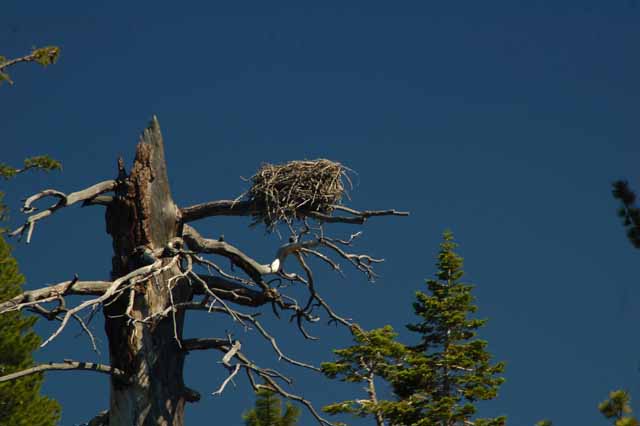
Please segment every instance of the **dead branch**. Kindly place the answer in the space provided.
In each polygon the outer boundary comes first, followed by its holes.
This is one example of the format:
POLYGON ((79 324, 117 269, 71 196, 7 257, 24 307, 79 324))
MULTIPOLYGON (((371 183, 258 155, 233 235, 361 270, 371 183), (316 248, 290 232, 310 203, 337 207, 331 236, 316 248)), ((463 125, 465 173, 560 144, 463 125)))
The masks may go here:
POLYGON ((322 417, 318 413, 310 402, 300 396, 285 391, 274 379, 281 379, 290 384, 291 380, 275 370, 260 368, 245 355, 239 351, 239 342, 236 350, 233 349, 237 344, 231 345, 228 339, 206 338, 208 339, 189 339, 183 340, 183 351, 215 349, 228 354, 233 350, 233 357, 237 358, 239 362, 232 367, 230 374, 220 387, 214 394, 218 394, 237 373, 239 368, 244 368, 252 386, 256 391, 260 389, 268 389, 279 394, 284 397, 298 402, 304 405, 317 421, 320 425, 329 426, 336 426, 322 417), (264 380, 267 385, 257 384, 252 374, 253 372, 264 380))
POLYGON ((242 366, 241 364, 236 364, 234 368, 230 368, 230 373, 228 377, 224 380, 220 386, 216 391, 211 394, 213 395, 221 395, 224 390, 226 386, 237 374, 240 370, 242 366))
MULTIPOLYGON (((217 216, 252 216, 259 212, 258 207, 254 203, 247 201, 223 200, 218 200, 186 207, 181 209, 182 219, 185 223, 194 221, 208 217, 217 216)), ((320 212, 310 211, 305 214, 321 222, 332 223, 364 224, 368 218, 378 216, 408 216, 410 212, 398 211, 394 209, 384 210, 370 210, 360 211, 340 205, 334 205, 333 208, 349 214, 349 216, 337 216, 320 212)))
MULTIPOLYGON (((278 345, 277 341, 253 315, 246 314, 238 311, 234 311, 234 315, 237 316, 243 320, 252 324, 255 328, 271 345, 279 360, 283 360, 293 365, 294 365, 316 371, 321 371, 318 367, 298 361, 284 354, 278 345)), ((226 308, 200 302, 186 302, 188 303, 176 304, 175 309, 199 310, 229 314, 226 308)), ((167 316, 169 307, 158 315, 167 316)))
POLYGON ((39 303, 56 300, 61 296, 70 295, 98 295, 103 294, 113 284, 109 281, 83 281, 71 280, 39 289, 25 292, 7 301, 0 303, 0 314, 11 311, 22 309, 39 303))
POLYGON ((254 286, 254 282, 235 275, 230 274, 226 272, 218 265, 211 261, 200 256, 194 255, 189 256, 194 262, 207 268, 210 274, 212 269, 214 270, 223 277, 233 281, 236 281, 245 285, 254 286))
POLYGON ((183 236, 184 240, 190 249, 199 253, 208 253, 217 254, 228 258, 235 264, 246 272, 254 281, 258 283, 262 282, 262 276, 272 274, 278 273, 286 258, 291 254, 299 251, 303 249, 309 249, 317 246, 321 243, 320 239, 309 240, 302 242, 293 241, 283 245, 277 250, 275 259, 269 264, 261 264, 238 249, 224 241, 209 239, 202 237, 195 229, 188 225, 184 225, 183 236))
MULTIPOLYGON (((359 270, 365 273, 370 281, 373 282, 377 276, 373 270, 372 264, 377 263, 382 263, 385 259, 377 259, 365 254, 354 254, 346 252, 339 247, 329 238, 323 238, 323 245, 330 248, 334 251, 341 257, 347 260, 359 270)), ((341 243, 346 244, 342 240, 341 243)))
POLYGON ((316 291, 314 285, 314 281, 312 271, 305 261, 301 254, 297 253, 296 256, 300 264, 307 276, 305 283, 309 289, 310 297, 304 310, 304 312, 309 312, 310 309, 314 300, 326 311, 330 318, 330 322, 337 322, 349 327, 353 326, 351 322, 336 314, 333 310, 316 291))
POLYGON ((217 349, 225 347, 229 343, 227 339, 215 338, 194 338, 190 339, 184 339, 182 342, 182 348, 185 352, 196 350, 200 350, 217 349))
POLYGON ((178 259, 176 255, 170 262, 163 266, 161 260, 157 260, 152 264, 141 267, 123 276, 112 282, 105 292, 97 298, 86 301, 71 309, 67 310, 59 327, 52 335, 41 344, 41 348, 45 346, 61 333, 72 316, 82 310, 90 306, 98 305, 104 302, 115 294, 123 283, 128 282, 133 283, 145 280, 156 274, 161 272, 174 266, 178 259))
POLYGON ((341 205, 334 205, 333 208, 350 214, 352 216, 338 216, 330 215, 320 212, 309 212, 309 216, 321 222, 332 223, 364 224, 369 217, 382 216, 409 216, 409 212, 399 211, 394 209, 384 210, 370 210, 360 211, 341 205))
POLYGON ((82 205, 82 207, 95 205, 99 205, 108 206, 113 202, 114 198, 113 196, 107 195, 99 195, 97 196, 92 198, 84 201, 82 205))
POLYGON ((256 283, 262 282, 262 275, 272 273, 271 265, 264 265, 259 263, 235 247, 223 241, 203 238, 193 227, 185 224, 183 231, 183 238, 190 250, 199 253, 209 253, 221 255, 230 259, 236 265, 245 271, 256 283))
MULTIPOLYGON (((206 283, 202 281, 201 283, 207 294, 215 299, 213 300, 219 302, 228 314, 232 317, 234 321, 238 321, 244 326, 246 327, 246 324, 236 315, 236 311, 231 309, 223 300, 216 295, 216 293, 211 290, 206 283)), ((197 280, 195 281, 201 281, 201 279, 196 273, 192 273, 189 275, 197 280)))
MULTIPOLYGON (((62 321, 62 318, 58 315, 67 311, 64 297, 60 295, 57 300, 59 305, 52 309, 47 309, 38 304, 26 308, 30 311, 40 315, 49 320, 55 320, 62 321)), ((101 354, 97 347, 96 340, 93 334, 83 319, 78 315, 74 313, 73 317, 79 324, 83 331, 89 338, 93 349, 97 354, 101 354)))
POLYGON ((0 382, 10 381, 18 379, 22 377, 50 370, 76 370, 93 371, 111 375, 122 380, 127 380, 125 373, 122 371, 107 365, 88 362, 82 362, 70 360, 65 360, 64 362, 60 363, 51 362, 37 365, 33 367, 0 377, 0 382))
POLYGON ((191 206, 181 209, 182 219, 184 223, 190 222, 204 218, 214 216, 249 216, 253 215, 258 211, 256 207, 253 203, 246 201, 223 200, 219 200, 191 206))
POLYGON ((231 347, 225 354, 222 359, 222 364, 228 367, 230 366, 230 361, 239 351, 241 347, 241 342, 237 340, 236 340, 231 347))
POLYGON ((292 242, 285 244, 278 249, 275 259, 270 264, 261 264, 232 245, 224 241, 209 239, 202 237, 195 229, 188 225, 184 225, 183 237, 190 250, 200 253, 208 253, 217 254, 228 258, 235 264, 242 269, 256 282, 262 282, 262 276, 272 274, 278 273, 287 256, 303 248, 311 248, 318 245, 319 241, 313 240, 302 242, 292 242))
POLYGON ((29 216, 24 224, 9 234, 10 236, 23 235, 26 231, 27 235, 26 242, 29 243, 36 223, 37 221, 49 216, 59 209, 76 203, 82 201, 90 200, 100 194, 114 190, 117 184, 116 180, 107 180, 94 185, 88 188, 67 195, 57 190, 45 190, 30 197, 26 200, 22 208, 23 213, 31 213, 37 209, 32 205, 36 201, 46 197, 53 197, 58 199, 58 202, 50 207, 38 213, 29 216))
POLYGON ((222 277, 200 274, 196 274, 202 281, 191 282, 195 294, 207 294, 204 284, 219 297, 228 301, 241 305, 253 307, 264 305, 273 299, 275 290, 268 292, 263 292, 247 288, 238 283, 232 281, 222 277))

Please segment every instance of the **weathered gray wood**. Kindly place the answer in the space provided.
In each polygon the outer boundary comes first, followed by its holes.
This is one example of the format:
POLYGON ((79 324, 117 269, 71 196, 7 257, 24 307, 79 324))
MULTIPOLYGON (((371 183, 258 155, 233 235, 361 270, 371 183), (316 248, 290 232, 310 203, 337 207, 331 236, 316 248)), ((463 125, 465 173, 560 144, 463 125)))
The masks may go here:
MULTIPOLYGON (((109 426, 182 426, 185 400, 188 394, 183 382, 184 353, 176 342, 172 317, 159 318, 157 324, 130 323, 129 319, 122 315, 127 309, 129 294, 125 293, 122 297, 105 307, 105 326, 109 341, 111 365, 123 371, 131 377, 130 383, 122 383, 112 379, 109 418, 109 426)), ((149 126, 143 133, 137 146, 135 160, 130 174, 126 177, 122 163, 119 163, 121 182, 116 192, 116 197, 107 209, 107 230, 113 237, 114 253, 112 274, 115 279, 135 268, 138 261, 133 249, 139 246, 146 246, 153 250, 160 249, 179 232, 179 211, 172 199, 167 173, 163 142, 158 120, 154 117, 149 126)), ((164 310, 170 303, 168 279, 178 271, 174 268, 149 281, 136 285, 133 308, 130 313, 133 318, 141 320, 153 313, 164 310)), ((175 304, 191 300, 191 291, 186 282, 178 282, 173 291, 175 304)), ((182 313, 176 315, 177 336, 181 338, 184 318, 182 313)))

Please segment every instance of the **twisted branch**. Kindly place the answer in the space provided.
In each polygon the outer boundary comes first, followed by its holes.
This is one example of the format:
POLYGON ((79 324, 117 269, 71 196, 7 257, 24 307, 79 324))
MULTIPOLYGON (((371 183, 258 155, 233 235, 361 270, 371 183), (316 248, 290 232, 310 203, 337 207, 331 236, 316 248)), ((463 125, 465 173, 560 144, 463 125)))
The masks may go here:
POLYGON ((32 205, 36 201, 46 197, 53 197, 58 199, 57 203, 46 209, 38 213, 29 216, 24 224, 9 234, 10 236, 23 235, 26 231, 27 235, 26 242, 30 242, 36 222, 52 214, 60 208, 66 207, 81 201, 89 200, 100 194, 114 190, 117 184, 116 180, 107 180, 94 185, 90 187, 67 195, 66 193, 51 189, 45 190, 33 195, 26 200, 22 208, 23 213, 31 213, 37 209, 32 205))
POLYGON ((220 387, 216 392, 223 390, 226 385, 237 373, 240 368, 245 369, 253 390, 267 389, 277 393, 284 397, 298 402, 305 406, 310 413, 318 422, 321 426, 336 426, 322 417, 318 413, 310 402, 302 397, 288 392, 277 383, 275 379, 280 379, 290 384, 292 381, 275 370, 260 368, 241 352, 239 343, 231 345, 228 339, 210 339, 188 339, 183 341, 183 350, 187 351, 196 350, 216 349, 225 353, 224 361, 228 354, 232 354, 227 361, 231 358, 235 358, 239 361, 234 365, 229 364, 231 369, 230 374, 220 387), (257 384, 252 374, 256 374, 265 381, 266 384, 257 384))

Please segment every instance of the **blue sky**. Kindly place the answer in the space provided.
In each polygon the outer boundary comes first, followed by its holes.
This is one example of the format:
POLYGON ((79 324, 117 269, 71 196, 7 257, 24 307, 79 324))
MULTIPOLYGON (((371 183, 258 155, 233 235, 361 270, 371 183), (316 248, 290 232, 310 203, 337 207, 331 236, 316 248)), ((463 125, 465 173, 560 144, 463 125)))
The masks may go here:
MULTIPOLYGON (((27 155, 48 153, 64 162, 64 173, 23 176, 3 186, 13 210, 12 224, 20 223, 19 199, 48 186, 69 192, 115 176, 117 156, 123 155, 130 164, 138 135, 153 114, 158 115, 164 135, 174 199, 181 205, 236 196, 247 188, 240 176, 249 177, 262 163, 323 157, 339 161, 359 172, 351 203, 358 208, 394 208, 411 211, 411 217, 370 220, 358 248, 387 259, 374 286, 352 270, 344 280, 325 272, 318 275, 323 296, 339 311, 369 328, 391 323, 410 342, 403 326, 412 319, 410 304, 414 293, 431 274, 442 230, 452 228, 459 242, 469 280, 475 284, 481 315, 491 320, 482 333, 496 359, 507 361, 506 381, 497 400, 483 405, 481 415, 507 414, 512 426, 529 425, 546 416, 558 424, 605 424, 595 407, 612 388, 627 388, 640 401, 640 344, 637 338, 640 303, 636 252, 625 239, 610 193, 610 182, 624 176, 640 188, 638 110, 640 98, 640 6, 637 1, 347 2, 217 2, 181 4, 165 2, 4 2, 0 16, 0 55, 20 56, 35 45, 60 44, 63 56, 54 67, 21 66, 14 69, 15 87, 0 86, 3 161, 17 164, 27 155)), ((18 245, 16 252, 30 289, 67 279, 77 272, 83 280, 108 278, 111 250, 101 209, 74 209, 56 215, 38 227, 31 246, 18 245)), ((197 353, 188 360, 185 382, 203 393, 203 401, 187 408, 187 425, 241 425, 240 413, 252 405, 252 393, 243 379, 219 397, 209 395, 225 376, 217 353, 197 353)), ((108 406, 108 379, 80 372, 48 374, 44 390, 64 404, 62 426, 79 424, 108 406)), ((268 308, 263 315, 288 354, 316 363, 332 358, 329 350, 349 343, 348 333, 340 328, 316 326, 321 342, 305 342, 290 323, 273 319, 268 308)), ((259 259, 267 261, 280 243, 276 236, 246 227, 248 218, 216 218, 196 224, 204 234, 224 237, 259 259)), ((357 393, 358 388, 279 366, 298 378, 294 388, 319 406, 357 393)), ((85 338, 70 330, 35 356, 44 361, 70 358, 108 361, 91 353, 85 338)), ((188 336, 216 336, 234 328, 223 318, 193 315, 187 327, 188 336)), ((238 331, 247 351, 267 367, 280 365, 256 335, 238 331)), ((101 321, 92 325, 106 350, 101 321)), ((39 332, 51 332, 50 324, 38 323, 39 332)), ((314 424, 305 413, 301 425, 314 424)), ((357 419, 352 425, 371 424, 357 419)))

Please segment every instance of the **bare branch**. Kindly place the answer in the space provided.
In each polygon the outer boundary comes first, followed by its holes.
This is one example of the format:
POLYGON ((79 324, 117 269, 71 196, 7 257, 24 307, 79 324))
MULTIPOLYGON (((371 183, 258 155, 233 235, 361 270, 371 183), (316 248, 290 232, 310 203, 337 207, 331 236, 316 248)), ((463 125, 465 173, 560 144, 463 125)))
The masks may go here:
MULTIPOLYGON (((191 206, 181 209, 182 218, 185 223, 213 216, 252 216, 260 211, 255 204, 248 201, 226 200, 219 200, 191 206)), ((341 205, 334 205, 333 208, 347 213, 352 216, 335 216, 313 211, 305 214, 322 222, 331 223, 339 223, 364 224, 369 217, 380 216, 408 216, 409 212, 398 211, 394 209, 386 210, 370 210, 360 211, 341 205)))
POLYGON ((207 287, 219 297, 234 303, 241 305, 253 307, 264 305, 273 299, 275 290, 268 292, 262 292, 247 288, 238 283, 232 281, 222 277, 200 274, 196 275, 203 281, 191 283, 196 294, 207 294, 202 283, 206 283, 207 287))
POLYGON ((74 313, 73 317, 79 324, 83 330, 84 333, 89 337, 92 347, 93 351, 100 355, 100 352, 97 347, 96 340, 93 334, 86 323, 85 322, 79 315, 75 314, 74 313))
POLYGON ((90 306, 94 306, 102 303, 114 295, 119 289, 122 284, 129 281, 134 282, 135 278, 142 277, 141 279, 137 279, 135 282, 142 281, 157 273, 170 268, 177 262, 179 256, 175 256, 170 262, 163 266, 162 260, 158 260, 152 264, 141 267, 123 276, 112 282, 108 289, 101 295, 97 298, 86 301, 75 307, 67 311, 58 329, 46 340, 40 346, 44 347, 60 334, 72 316, 78 312, 90 306))
POLYGON ((236 340, 231 347, 222 358, 222 364, 226 366, 230 366, 230 361, 239 351, 241 347, 241 342, 237 340, 236 340))
POLYGON ((181 209, 182 219, 185 223, 201 219, 206 217, 223 215, 226 216, 249 216, 255 214, 257 210, 254 204, 247 201, 223 200, 219 200, 200 204, 184 208, 181 209))
POLYGON ((211 274, 211 269, 215 270, 219 274, 223 277, 231 280, 239 282, 243 284, 252 286, 255 285, 252 281, 225 272, 221 267, 209 260, 199 256, 195 255, 189 256, 198 264, 206 267, 211 274))
POLYGON ((226 386, 237 374, 240 370, 242 366, 241 364, 237 364, 236 363, 235 368, 230 369, 230 373, 229 375, 223 382, 220 386, 219 389, 212 393, 212 395, 221 395, 224 390, 226 386))
MULTIPOLYGON (((233 357, 237 358, 240 362, 235 365, 231 371, 230 375, 222 384, 218 390, 214 394, 221 392, 229 381, 236 375, 239 367, 243 367, 246 371, 252 386, 255 390, 264 389, 268 389, 281 395, 286 398, 296 401, 304 405, 319 423, 320 425, 331 426, 335 426, 334 424, 320 416, 311 403, 300 396, 285 391, 274 379, 281 379, 290 384, 291 380, 274 370, 261 368, 249 359, 239 350, 235 350, 233 357), (265 385, 257 384, 251 373, 254 373, 261 377, 267 384, 265 385)), ((183 340, 183 350, 193 350, 216 349, 229 354, 236 345, 230 345, 229 341, 224 339, 208 338, 210 339, 189 339, 183 340)))
POLYGON ((99 295, 104 293, 113 283, 109 281, 80 281, 72 280, 35 290, 25 292, 7 301, 0 303, 0 314, 11 311, 18 310, 40 303, 55 300, 64 295, 99 295))
MULTIPOLYGON (((216 295, 216 293, 211 290, 206 283, 202 281, 201 283, 203 287, 208 295, 213 297, 215 301, 219 302, 226 311, 234 320, 239 322, 246 327, 246 324, 236 315, 235 311, 230 308, 223 300, 216 295)), ((201 281, 201 279, 196 273, 191 273, 190 276, 194 277, 197 281, 201 281)))
POLYGON ((295 254, 300 264, 307 276, 307 280, 305 281, 310 293, 310 297, 304 310, 307 313, 311 307, 312 302, 316 300, 319 305, 323 307, 331 319, 331 322, 337 322, 349 327, 353 326, 351 322, 336 314, 333 310, 315 290, 313 276, 311 269, 307 264, 301 254, 297 253, 295 254))
POLYGON ((82 207, 95 205, 99 205, 108 206, 113 202, 114 198, 113 196, 105 195, 100 195, 84 201, 82 205, 82 207))
POLYGON ((127 380, 125 373, 117 369, 107 365, 88 362, 83 362, 68 360, 63 361, 65 362, 59 363, 49 362, 51 363, 40 364, 30 368, 13 373, 0 377, 0 382, 10 381, 18 379, 22 377, 50 370, 78 370, 93 371, 111 375, 123 380, 127 380))
MULTIPOLYGON (((277 341, 253 315, 248 314, 237 311, 233 311, 234 315, 247 322, 251 323, 265 339, 269 341, 274 351, 278 356, 278 360, 283 360, 291 364, 316 371, 321 371, 318 367, 298 361, 284 354, 278 345, 277 341)), ((213 303, 208 304, 201 302, 186 302, 177 304, 173 307, 178 310, 200 310, 210 312, 223 313, 230 315, 227 309, 221 306, 214 306, 213 303)), ((208 340, 204 339, 190 339, 188 344, 192 346, 188 350, 217 348, 219 344, 225 344, 225 340, 217 339, 208 340)), ((168 307, 163 311, 153 316, 167 317, 172 308, 168 307)), ((186 341, 184 339, 182 343, 184 347, 186 341)))
MULTIPOLYGON (((58 301, 58 306, 52 309, 46 309, 39 304, 35 304, 26 308, 30 311, 36 313, 44 317, 48 320, 55 320, 62 321, 62 318, 58 315, 67 311, 65 304, 65 300, 63 296, 59 295, 56 300, 58 301)), ((101 352, 98 350, 95 338, 93 334, 83 319, 78 315, 74 313, 73 318, 78 322, 81 327, 83 332, 89 337, 93 349, 98 355, 101 352)))
POLYGON ((184 339, 182 342, 182 349, 185 351, 202 350, 215 349, 219 349, 225 347, 229 344, 228 340, 224 339, 216 338, 194 338, 192 339, 184 339))
POLYGON ((37 209, 32 204, 36 201, 45 197, 51 196, 58 198, 58 202, 50 207, 38 213, 29 216, 24 224, 9 234, 10 236, 23 235, 26 231, 27 235, 26 242, 29 244, 36 222, 52 214, 60 208, 66 207, 81 201, 89 200, 102 193, 114 190, 117 184, 116 180, 108 180, 97 184, 85 189, 67 195, 57 190, 45 190, 28 198, 23 205, 22 211, 29 214, 37 209))
POLYGON ((340 205, 331 206, 336 210, 340 210, 350 214, 352 216, 338 216, 330 215, 319 212, 309 212, 308 215, 321 222, 333 223, 364 224, 369 217, 380 216, 408 216, 409 212, 398 211, 394 209, 388 210, 370 210, 360 211, 340 205))
MULTIPOLYGON (((377 263, 382 263, 385 259, 377 259, 365 254, 354 254, 346 252, 339 247, 329 238, 324 238, 322 242, 323 245, 328 247, 335 251, 338 255, 347 260, 359 270, 365 273, 371 282, 375 281, 376 275, 373 270, 372 264, 377 263)), ((345 244, 345 241, 340 240, 340 243, 345 244)))
POLYGON ((224 241, 203 238, 195 229, 188 225, 184 225, 183 238, 191 250, 200 253, 211 253, 221 255, 228 258, 235 264, 241 268, 257 283, 262 282, 262 276, 265 275, 278 273, 286 258, 291 254, 305 248, 309 249, 320 245, 320 239, 301 242, 290 242, 281 246, 277 251, 275 259, 269 264, 261 264, 238 249, 224 241))

